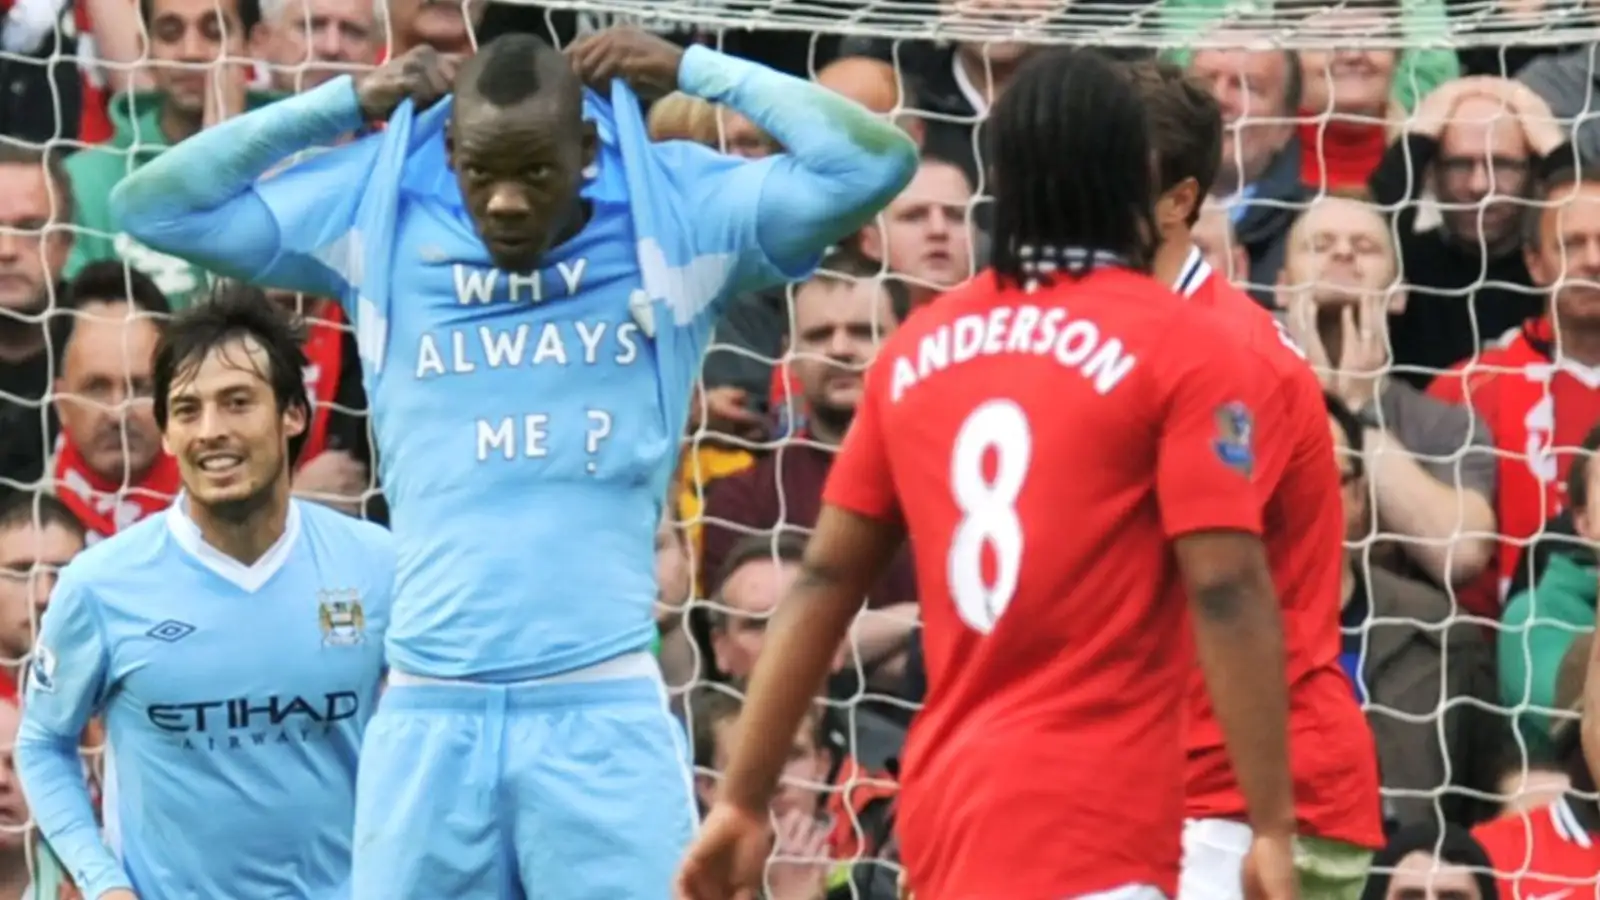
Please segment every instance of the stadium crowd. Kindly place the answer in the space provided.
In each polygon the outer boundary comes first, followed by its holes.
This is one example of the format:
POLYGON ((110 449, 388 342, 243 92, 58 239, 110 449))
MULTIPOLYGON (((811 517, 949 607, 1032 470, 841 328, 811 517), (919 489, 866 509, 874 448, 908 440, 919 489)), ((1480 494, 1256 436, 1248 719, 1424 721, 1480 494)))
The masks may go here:
MULTIPOLYGON (((1600 172, 1584 164, 1600 152, 1594 45, 1473 47, 1457 53, 1438 40, 1459 12, 1448 1, 1315 3, 1251 16, 1227 15, 1220 0, 1127 3, 1150 17, 1153 46, 1201 31, 1200 48, 1173 56, 1222 106, 1226 128, 1220 176, 1194 233, 1208 263, 1274 311, 1323 376, 1346 502, 1344 664, 1373 728, 1390 840, 1366 896, 1399 898, 1431 877, 1437 895, 1485 900, 1598 889, 1600 814, 1575 736, 1600 580, 1592 545, 1600 530, 1600 300, 1600 172), (1291 19, 1298 51, 1267 45, 1267 20, 1291 19), (1427 49, 1380 49, 1394 35, 1427 49)), ((165 315, 202 299, 209 275, 111 230, 107 195, 123 174, 208 125, 419 44, 470 52, 473 36, 532 29, 561 44, 605 17, 527 5, 344 0, 0 0, 0 657, 0 749, 17 731, 17 684, 56 572, 84 547, 168 505, 179 484, 150 412, 150 353, 165 315)), ((739 686, 761 652, 765 622, 793 578, 835 449, 850 424, 864 369, 894 324, 985 265, 983 117, 1031 45, 999 41, 938 44, 792 32, 721 32, 669 24, 658 30, 804 75, 897 121, 922 145, 924 158, 909 188, 807 281, 735 301, 719 324, 685 440, 679 488, 655 547, 660 582, 658 659, 690 733, 701 799, 710 797, 740 718, 739 686)), ((924 690, 912 569, 903 558, 870 596, 813 719, 795 739, 767 891, 773 899, 895 895, 894 758, 924 690)), ((306 381, 317 412, 295 455, 298 493, 383 522, 354 337, 332 301, 274 295, 310 320, 306 381)), ((5 748, 0 760, 0 900, 77 896, 36 841, 5 748)), ((747 158, 783 151, 746 119, 676 94, 652 106, 652 138, 695 140, 747 158)), ((1028 0, 987 0, 987 15, 1027 12, 1028 0)), ((100 778, 94 730, 84 736, 87 777, 100 778)), ((1524 0, 1509 15, 1541 16, 1542 0, 1524 0)))

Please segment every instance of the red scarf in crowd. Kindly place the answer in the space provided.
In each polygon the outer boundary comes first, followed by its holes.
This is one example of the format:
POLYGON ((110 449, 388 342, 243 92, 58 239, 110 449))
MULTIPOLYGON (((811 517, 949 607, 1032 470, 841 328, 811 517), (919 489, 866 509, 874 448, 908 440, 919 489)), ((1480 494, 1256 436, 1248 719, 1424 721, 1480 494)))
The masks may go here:
POLYGON ((308 319, 309 331, 304 349, 308 364, 304 374, 307 393, 312 405, 306 443, 297 458, 302 464, 315 458, 327 448, 328 429, 335 396, 342 376, 343 348, 343 319, 339 307, 332 303, 322 303, 308 319))
POLYGON ((110 536, 169 506, 180 490, 181 482, 176 460, 162 452, 144 476, 128 486, 104 478, 90 470, 81 454, 63 433, 54 473, 57 497, 74 513, 87 529, 91 543, 110 536))
MULTIPOLYGON (((1313 190, 1365 190, 1370 176, 1384 155, 1388 142, 1386 126, 1375 122, 1353 122, 1341 120, 1317 121, 1302 121, 1299 127, 1302 163, 1302 181, 1313 190)), ((1314 114, 1302 113, 1303 119, 1311 119, 1314 114)))

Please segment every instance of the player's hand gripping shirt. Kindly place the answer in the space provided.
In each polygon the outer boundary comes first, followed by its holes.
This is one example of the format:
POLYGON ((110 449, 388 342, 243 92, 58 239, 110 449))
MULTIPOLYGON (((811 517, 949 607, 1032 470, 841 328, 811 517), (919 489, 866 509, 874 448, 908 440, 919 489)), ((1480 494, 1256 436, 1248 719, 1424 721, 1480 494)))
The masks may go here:
POLYGON ((246 566, 206 545, 180 501, 166 511, 85 551, 64 569, 43 621, 28 676, 15 762, 34 817, 85 897, 129 886, 143 899, 322 900, 343 896, 350 870, 356 772, 361 736, 378 700, 383 674, 382 645, 389 612, 394 555, 387 531, 318 505, 293 501, 285 535, 254 565, 246 566), (79 756, 79 739, 88 720, 98 714, 106 723, 104 837, 96 823, 79 756))
POLYGON ((915 892, 930 897, 1056 900, 1134 883, 1175 893, 1183 806, 1182 707, 1193 658, 1170 539, 1201 530, 1259 531, 1260 505, 1250 481, 1254 463, 1253 386, 1240 370, 1231 339, 1207 316, 1148 278, 1117 267, 1033 291, 1001 289, 987 272, 920 311, 889 338, 869 374, 865 395, 830 476, 825 502, 863 515, 904 523, 913 550, 921 599, 929 694, 907 742, 898 825, 915 892))
MULTIPOLYGON (((1372 735, 1341 662, 1340 587, 1345 558, 1343 551, 1344 517, 1338 470, 1322 388, 1303 354, 1272 315, 1211 271, 1195 250, 1177 287, 1195 306, 1211 313, 1246 345, 1244 364, 1255 368, 1265 390, 1257 424, 1256 480, 1262 501, 1263 538, 1281 607, 1290 704, 1291 771, 1294 777, 1297 815, 1302 833, 1376 849, 1384 844, 1376 756, 1372 735)), ((1191 679, 1192 723, 1189 732, 1188 817, 1245 819, 1247 810, 1198 666, 1191 679)))
POLYGON ((650 142, 636 98, 618 81, 610 100, 588 93, 584 115, 596 124, 602 148, 581 192, 594 211, 582 233, 547 253, 540 270, 523 275, 495 270, 474 230, 443 152, 448 101, 414 117, 405 103, 382 134, 323 154, 258 182, 255 178, 286 155, 360 124, 355 91, 342 79, 187 140, 120 184, 113 198, 126 230, 155 247, 253 281, 340 298, 356 327, 399 561, 389 661, 397 670, 430 677, 518 681, 580 668, 647 646, 654 636, 654 535, 678 453, 692 385, 719 310, 730 296, 805 276, 828 243, 862 224, 905 185, 916 165, 915 148, 900 131, 824 89, 696 46, 685 53, 679 79, 682 90, 741 109, 779 139, 789 153, 749 162, 692 144, 650 142), (183 169, 210 165, 214 153, 235 171, 214 185, 184 186, 183 169))

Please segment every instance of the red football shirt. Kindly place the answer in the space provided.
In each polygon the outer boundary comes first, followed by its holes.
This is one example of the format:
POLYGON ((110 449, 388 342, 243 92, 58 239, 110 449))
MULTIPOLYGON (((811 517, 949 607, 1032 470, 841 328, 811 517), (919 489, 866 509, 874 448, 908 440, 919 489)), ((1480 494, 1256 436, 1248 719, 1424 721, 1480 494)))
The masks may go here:
POLYGON ((1469 612, 1496 618, 1526 546, 1567 504, 1566 480, 1573 461, 1580 455, 1583 438, 1600 417, 1600 370, 1559 356, 1558 339, 1549 317, 1532 320, 1494 345, 1437 377, 1428 388, 1429 395, 1448 403, 1470 404, 1494 439, 1497 460, 1496 529, 1501 541, 1498 554, 1498 586, 1471 585, 1478 590, 1460 592, 1469 612))
POLYGON ((1481 825, 1472 831, 1492 863, 1502 900, 1585 900, 1595 895, 1597 874, 1600 870, 1600 835, 1585 830, 1565 797, 1547 806, 1524 814, 1507 816, 1481 825))
POLYGON ((1256 383, 1240 367, 1232 339, 1210 317, 1143 275, 1114 267, 1033 291, 1002 287, 986 272, 916 312, 883 346, 825 489, 825 503, 869 517, 904 523, 913 552, 921 601, 928 693, 905 747, 897 826, 913 891, 945 900, 1053 900, 1142 883, 1175 895, 1183 813, 1182 707, 1193 657, 1169 539, 1202 530, 1260 531, 1260 505, 1250 481, 1256 383))
MULTIPOLYGON (((1246 343, 1249 352, 1266 373, 1270 392, 1258 417, 1258 428, 1284 436, 1279 453, 1259 453, 1256 477, 1259 494, 1265 498, 1262 513, 1264 538, 1282 613, 1290 706, 1291 757, 1298 823, 1302 833, 1376 849, 1384 844, 1378 771, 1373 737, 1341 661, 1340 582, 1344 561, 1342 545, 1344 522, 1339 477, 1322 388, 1302 353, 1271 314, 1219 277, 1194 250, 1177 288, 1246 343)), ((1192 818, 1244 819, 1247 811, 1200 670, 1196 667, 1191 690, 1192 726, 1188 735, 1188 815, 1192 818)))

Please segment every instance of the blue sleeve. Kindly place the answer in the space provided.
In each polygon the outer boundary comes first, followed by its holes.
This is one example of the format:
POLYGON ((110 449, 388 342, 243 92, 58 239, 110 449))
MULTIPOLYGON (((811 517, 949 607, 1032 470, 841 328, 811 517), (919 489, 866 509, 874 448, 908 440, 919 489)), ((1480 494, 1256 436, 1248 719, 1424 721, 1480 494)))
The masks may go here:
POLYGON ((107 648, 94 599, 69 566, 63 572, 41 624, 41 631, 28 672, 22 720, 15 748, 15 762, 26 798, 43 835, 87 898, 95 898, 112 889, 132 887, 121 865, 103 841, 90 797, 78 746, 85 726, 106 698, 107 648))
POLYGON ((340 298, 347 292, 350 266, 340 255, 349 248, 338 240, 350 230, 364 177, 377 150, 373 137, 320 154, 269 177, 263 177, 299 152, 328 145, 360 128, 363 123, 353 81, 346 76, 201 132, 177 144, 118 182, 109 199, 115 226, 153 249, 181 258, 217 274, 266 286, 340 298))
POLYGON ((901 129, 852 101, 818 85, 698 45, 685 51, 679 73, 679 87, 686 93, 730 107, 766 130, 784 149, 783 153, 753 163, 687 145, 673 145, 684 166, 679 176, 692 208, 698 253, 736 253, 739 258, 731 287, 735 292, 762 289, 806 276, 827 248, 866 224, 910 183, 918 164, 918 148, 901 129))

